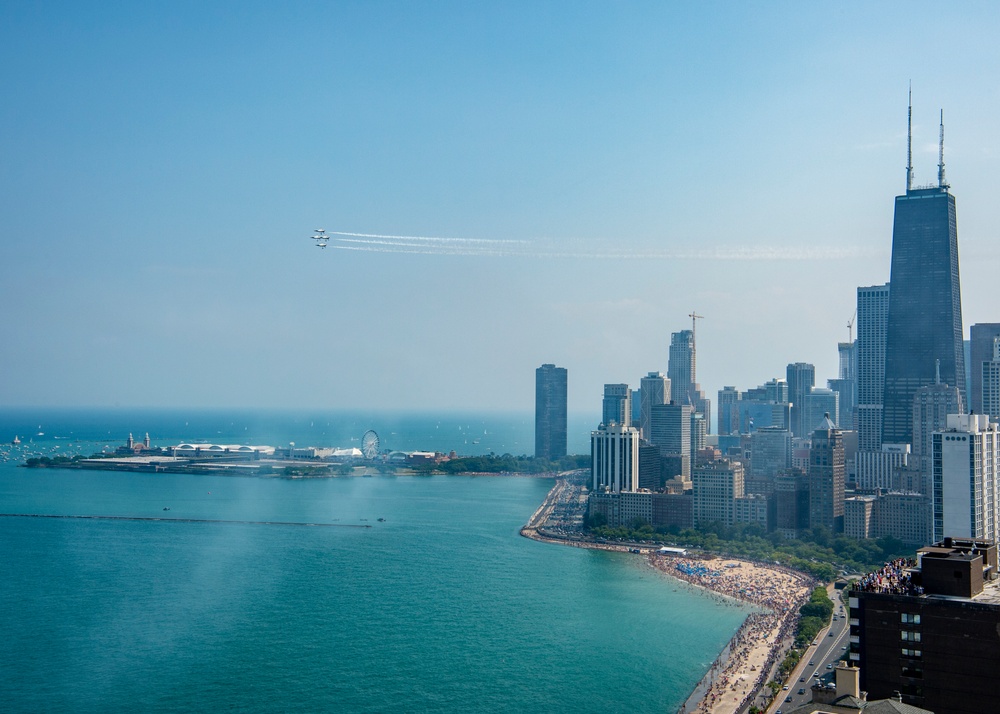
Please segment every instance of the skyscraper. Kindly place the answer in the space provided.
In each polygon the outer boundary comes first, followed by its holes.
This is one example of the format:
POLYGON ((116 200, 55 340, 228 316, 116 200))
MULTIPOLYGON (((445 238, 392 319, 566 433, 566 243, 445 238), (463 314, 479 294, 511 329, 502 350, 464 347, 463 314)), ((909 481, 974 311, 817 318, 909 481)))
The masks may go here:
POLYGON ((985 538, 995 543, 1000 539, 1000 433, 997 425, 990 422, 989 416, 977 414, 955 414, 947 416, 947 428, 932 434, 932 478, 933 534, 936 540, 946 533, 965 538, 985 538))
POLYGON ((787 365, 786 376, 791 404, 791 430, 794 436, 807 436, 816 425, 805 424, 805 397, 815 385, 815 367, 811 364, 799 362, 787 365))
POLYGON ((591 442, 592 454, 592 471, 591 488, 595 491, 606 489, 615 493, 636 491, 639 484, 639 450, 640 444, 638 430, 632 426, 616 424, 603 424, 596 430, 592 432, 591 442))
POLYGON ((857 329, 858 419, 859 451, 878 451, 881 446, 885 364, 885 350, 890 286, 887 284, 857 288, 857 329))
POLYGON ((602 408, 602 424, 609 425, 613 423, 625 426, 631 425, 632 403, 632 392, 628 385, 623 384, 605 384, 604 388, 602 408))
POLYGON ((707 399, 696 381, 696 352, 694 331, 682 330, 671 335, 671 343, 669 348, 668 375, 671 384, 672 400, 679 404, 688 404, 697 412, 703 415, 707 425, 711 422, 711 401, 707 399))
POLYGON ((812 433, 809 461, 809 497, 810 527, 822 526, 834 533, 843 532, 844 501, 845 495, 845 469, 843 436, 828 418, 812 433))
MULTIPOLYGON (((994 355, 994 338, 1000 336, 1000 323, 975 323, 970 328, 970 358, 969 371, 971 375, 971 394, 967 395, 970 408, 973 413, 987 413, 983 399, 983 363, 992 362, 994 355)), ((991 413, 991 417, 997 419, 1000 415, 991 413)))
POLYGON ((996 422, 1000 422, 1000 336, 993 337, 993 356, 991 360, 982 362, 981 369, 977 370, 981 377, 981 412, 987 414, 996 422))
POLYGON ((551 364, 543 364, 536 372, 535 450, 535 458, 556 459, 564 457, 567 451, 567 370, 551 364))
POLYGON ((943 154, 943 117, 937 185, 912 188, 912 167, 908 161, 906 193, 895 198, 890 283, 891 287, 887 324, 882 436, 883 443, 909 443, 912 438, 912 411, 913 399, 917 389, 935 382, 935 362, 940 359, 941 381, 958 388, 964 394, 966 382, 959 270, 955 199, 945 181, 943 154))
POLYGON ((729 435, 735 433, 739 434, 739 417, 736 403, 740 401, 741 397, 741 393, 733 386, 726 386, 718 392, 717 404, 718 414, 718 435, 729 435))
POLYGON ((839 413, 835 421, 839 427, 845 430, 853 430, 857 428, 856 421, 857 389, 857 340, 838 343, 839 365, 838 379, 827 379, 827 387, 839 394, 839 413))
POLYGON ((659 447, 661 455, 678 455, 684 458, 681 475, 686 479, 690 477, 691 459, 691 423, 692 409, 689 405, 672 402, 665 405, 655 405, 651 407, 651 416, 650 433, 647 439, 651 444, 659 447))
POLYGON ((640 430, 642 438, 649 442, 651 430, 650 431, 651 408, 655 405, 661 405, 669 403, 671 398, 671 382, 660 372, 649 372, 647 376, 642 378, 640 382, 640 430))

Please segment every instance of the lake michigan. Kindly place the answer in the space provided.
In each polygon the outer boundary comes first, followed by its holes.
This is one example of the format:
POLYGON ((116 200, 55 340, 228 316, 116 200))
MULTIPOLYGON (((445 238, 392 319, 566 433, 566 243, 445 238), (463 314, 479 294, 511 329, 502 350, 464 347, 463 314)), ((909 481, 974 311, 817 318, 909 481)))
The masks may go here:
MULTIPOLYGON (((533 478, 384 476, 299 480, 18 468, 14 458, 0 463, 0 513, 12 514, 111 516, 186 519, 192 521, 59 519, 6 515, 0 519, 0 695, 6 712, 186 711, 306 712, 674 712, 744 619, 746 609, 724 605, 660 574, 636 556, 550 545, 520 538, 518 531, 541 502, 553 481, 533 478), (264 525, 261 521, 330 525, 264 525)), ((531 454, 531 415, 373 415, 322 413, 7 410, 0 413, 0 440, 8 444, 15 434, 25 442, 17 453, 92 453, 149 432, 154 446, 200 439, 223 443, 351 446, 369 427, 378 430, 383 448, 531 454)), ((588 425, 570 437, 570 451, 587 451, 588 425)))

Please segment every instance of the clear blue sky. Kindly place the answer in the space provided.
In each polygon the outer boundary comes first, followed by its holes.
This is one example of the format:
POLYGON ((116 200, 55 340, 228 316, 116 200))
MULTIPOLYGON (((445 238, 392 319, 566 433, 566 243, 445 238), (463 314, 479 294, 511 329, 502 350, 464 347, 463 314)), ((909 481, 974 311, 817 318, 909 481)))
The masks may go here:
POLYGON ((888 281, 893 197, 904 189, 906 90, 913 80, 916 182, 935 180, 939 107, 945 110, 947 172, 957 198, 965 324, 1000 320, 995 287, 998 267, 996 179, 1000 147, 1000 14, 993 3, 597 3, 577 2, 7 3, 0 4, 0 305, 0 405, 244 406, 305 408, 531 410, 535 367, 549 361, 569 368, 570 410, 599 412, 603 382, 637 382, 647 371, 666 370, 668 337, 698 312, 699 379, 711 397, 726 383, 745 389, 782 374, 789 361, 813 362, 820 382, 836 375, 836 341, 846 339, 857 287, 888 281), (308 238, 315 227, 350 233, 454 238, 407 247, 336 239, 322 252, 308 238))

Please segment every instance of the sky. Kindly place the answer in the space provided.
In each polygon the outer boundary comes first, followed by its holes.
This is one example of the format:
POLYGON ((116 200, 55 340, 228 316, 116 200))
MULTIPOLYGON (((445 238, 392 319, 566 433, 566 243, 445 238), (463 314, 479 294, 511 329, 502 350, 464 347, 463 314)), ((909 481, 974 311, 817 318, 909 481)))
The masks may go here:
POLYGON ((697 312, 698 380, 712 399, 725 384, 747 389, 784 375, 788 362, 812 362, 820 385, 837 376, 837 341, 846 341, 859 286, 888 282, 893 200, 905 187, 907 90, 912 82, 915 184, 936 181, 939 111, 944 110, 946 171, 957 200, 964 324, 1000 321, 994 281, 1000 264, 995 186, 1000 147, 1000 15, 992 3, 614 2, 21 2, 0 3, 0 290, 0 406, 220 407, 531 412, 535 367, 550 362, 569 369, 569 411, 599 415, 603 383, 637 383, 648 371, 666 371, 669 340, 697 312), (309 238, 318 227, 332 235, 325 250, 309 238))

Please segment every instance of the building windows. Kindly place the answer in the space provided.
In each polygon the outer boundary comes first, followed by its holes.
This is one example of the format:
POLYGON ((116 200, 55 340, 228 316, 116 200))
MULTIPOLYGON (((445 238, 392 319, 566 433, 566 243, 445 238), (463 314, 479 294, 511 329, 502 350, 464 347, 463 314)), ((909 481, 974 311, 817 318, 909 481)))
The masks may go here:
POLYGON ((917 659, 922 658, 922 651, 918 649, 912 649, 902 648, 901 652, 902 656, 907 657, 913 658, 917 659))
POLYGON ((920 614, 901 613, 901 622, 905 624, 913 624, 920 625, 920 614))
POLYGON ((900 632, 902 641, 911 642, 921 642, 921 632, 908 631, 904 630, 900 632))

